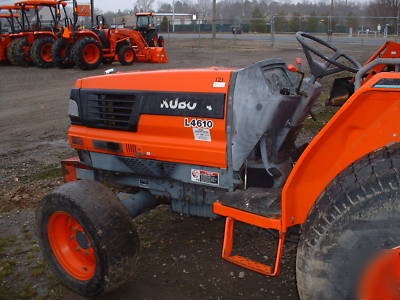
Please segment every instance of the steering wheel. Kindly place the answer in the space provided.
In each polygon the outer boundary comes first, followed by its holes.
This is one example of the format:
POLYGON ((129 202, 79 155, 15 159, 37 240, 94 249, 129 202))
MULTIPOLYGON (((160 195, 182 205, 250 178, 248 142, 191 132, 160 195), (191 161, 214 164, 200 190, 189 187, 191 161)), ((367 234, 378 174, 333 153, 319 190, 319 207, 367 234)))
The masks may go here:
POLYGON ((353 73, 357 73, 362 66, 359 62, 352 57, 346 54, 334 46, 327 42, 321 39, 307 33, 303 32, 297 32, 296 37, 298 41, 302 46, 306 57, 309 64, 312 75, 317 79, 343 71, 348 71, 353 73), (335 52, 331 57, 328 57, 321 52, 310 44, 310 40, 315 42, 335 52), (351 66, 344 65, 343 63, 338 62, 338 59, 342 57, 350 62, 351 66), (311 52, 317 56, 328 63, 324 64, 316 60, 312 57, 311 52), (330 67, 331 65, 336 67, 330 67))

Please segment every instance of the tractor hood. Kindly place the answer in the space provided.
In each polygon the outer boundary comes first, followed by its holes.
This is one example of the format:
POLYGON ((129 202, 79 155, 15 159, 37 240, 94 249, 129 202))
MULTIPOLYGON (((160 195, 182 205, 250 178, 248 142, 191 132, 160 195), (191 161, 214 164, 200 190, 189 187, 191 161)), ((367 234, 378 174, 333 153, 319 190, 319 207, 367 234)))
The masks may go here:
POLYGON ((168 70, 146 71, 124 72, 100 76, 90 77, 78 80, 75 85, 75 88, 84 89, 104 89, 119 90, 142 91, 186 92, 213 93, 227 93, 230 80, 231 74, 235 69, 211 67, 202 69, 176 69, 168 70))

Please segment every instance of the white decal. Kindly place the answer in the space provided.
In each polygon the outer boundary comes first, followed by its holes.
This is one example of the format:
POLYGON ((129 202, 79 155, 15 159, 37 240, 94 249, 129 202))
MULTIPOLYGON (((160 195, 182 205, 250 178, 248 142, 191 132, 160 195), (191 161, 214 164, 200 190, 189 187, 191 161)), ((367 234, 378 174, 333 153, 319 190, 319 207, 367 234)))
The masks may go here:
POLYGON ((216 88, 224 88, 225 86, 225 82, 213 82, 213 87, 216 88))
POLYGON ((210 129, 200 128, 193 128, 194 139, 198 141, 204 141, 211 142, 212 140, 211 136, 210 129))
POLYGON ((186 101, 180 101, 179 98, 177 98, 173 100, 163 99, 161 103, 160 108, 170 109, 174 109, 185 110, 183 109, 193 110, 196 108, 197 104, 196 102, 186 101))
POLYGON ((214 185, 219 185, 219 174, 218 172, 204 171, 206 170, 191 169, 191 181, 199 183, 204 183, 214 185))

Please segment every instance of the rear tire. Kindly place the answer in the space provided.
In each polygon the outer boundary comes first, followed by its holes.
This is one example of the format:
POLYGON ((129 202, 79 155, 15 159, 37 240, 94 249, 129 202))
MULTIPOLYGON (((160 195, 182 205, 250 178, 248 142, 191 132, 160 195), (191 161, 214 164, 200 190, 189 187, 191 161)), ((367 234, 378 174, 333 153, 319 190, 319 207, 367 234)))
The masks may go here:
POLYGON ((391 249, 400 245, 400 176, 400 146, 396 144, 376 151, 359 160, 345 170, 333 180, 319 198, 303 226, 300 242, 298 246, 296 267, 298 292, 301 299, 357 299, 360 280, 367 263, 379 252, 386 249, 391 249))
POLYGON ((119 287, 125 283, 133 276, 135 269, 139 244, 137 233, 126 210, 116 196, 106 186, 94 181, 83 180, 70 182, 59 187, 43 198, 41 205, 37 212, 37 219, 39 242, 44 256, 55 273, 64 285, 81 295, 87 297, 91 297, 109 292, 119 287))
POLYGON ((16 63, 13 52, 14 50, 15 44, 17 40, 18 39, 12 39, 10 43, 6 49, 6 53, 7 59, 11 64, 16 65, 16 63))
POLYGON ((15 40, 12 51, 12 56, 15 62, 15 64, 20 66, 27 67, 32 65, 32 60, 30 56, 30 52, 31 46, 27 38, 23 37, 24 38, 19 38, 15 40))
POLYGON ((165 41, 163 36, 159 36, 158 39, 158 46, 161 47, 165 47, 165 41))
POLYGON ((48 36, 44 36, 46 37, 42 37, 35 39, 30 50, 30 54, 34 64, 39 67, 42 68, 48 68, 53 67, 52 48, 53 43, 55 42, 55 38, 48 36))
POLYGON ((120 48, 118 51, 118 56, 119 62, 123 65, 132 65, 135 60, 135 53, 131 46, 127 45, 125 45, 121 47, 120 48))
POLYGON ((83 70, 92 70, 98 68, 102 61, 102 52, 100 43, 95 39, 90 37, 86 37, 81 39, 76 42, 72 49, 72 54, 73 60, 77 66, 83 70))
POLYGON ((52 48, 52 52, 53 62, 56 67, 61 68, 71 68, 74 66, 74 62, 72 58, 72 52, 71 54, 72 46, 68 41, 68 40, 64 38, 59 38, 61 39, 56 40, 53 45, 52 48))

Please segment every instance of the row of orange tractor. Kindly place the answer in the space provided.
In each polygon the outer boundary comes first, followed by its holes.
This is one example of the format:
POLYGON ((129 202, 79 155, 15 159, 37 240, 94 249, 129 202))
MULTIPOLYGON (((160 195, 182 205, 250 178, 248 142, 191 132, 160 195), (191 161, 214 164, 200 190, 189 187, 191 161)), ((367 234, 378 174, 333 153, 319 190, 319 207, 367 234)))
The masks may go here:
POLYGON ((90 5, 78 5, 76 0, 69 1, 51 0, 28 0, 17 2, 13 5, 0 6, 0 62, 7 62, 15 65, 24 66, 35 65, 42 68, 47 68, 55 66, 61 68, 69 68, 76 66, 84 70, 96 69, 101 63, 108 64, 118 61, 124 65, 129 65, 135 62, 147 62, 164 63, 168 61, 163 37, 158 35, 158 32, 154 25, 154 13, 136 13, 136 28, 128 28, 124 26, 109 26, 102 15, 94 16, 94 1, 90 0, 90 5), (78 26, 79 17, 90 17, 90 26, 78 26), (43 22, 41 14, 42 10, 46 10, 51 17, 51 21, 43 22), (68 5, 72 5, 72 19, 69 15, 68 5))

